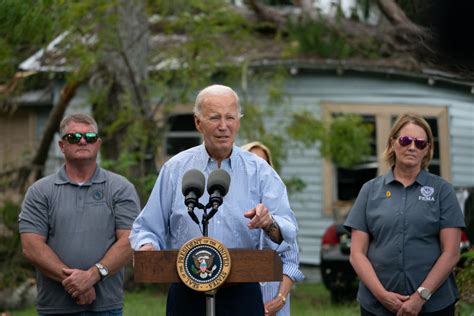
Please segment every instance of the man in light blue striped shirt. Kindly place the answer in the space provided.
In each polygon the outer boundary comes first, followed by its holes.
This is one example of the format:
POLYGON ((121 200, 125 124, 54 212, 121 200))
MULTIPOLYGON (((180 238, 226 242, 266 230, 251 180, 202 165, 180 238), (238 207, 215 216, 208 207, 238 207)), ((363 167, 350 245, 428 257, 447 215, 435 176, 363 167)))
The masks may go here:
MULTIPOLYGON (((131 246, 137 250, 177 249, 190 239, 203 235, 200 229, 190 217, 181 192, 182 178, 185 172, 191 169, 201 170, 207 178, 212 170, 220 168, 228 172, 231 178, 229 190, 218 211, 209 223, 208 235, 220 241, 228 248, 258 248, 261 231, 265 231, 265 238, 279 245, 284 241, 290 244, 295 240, 297 228, 295 217, 290 207, 285 186, 276 172, 264 161, 254 155, 235 146, 234 141, 240 125, 241 111, 238 96, 230 87, 214 85, 203 89, 197 96, 194 110, 196 127, 203 136, 204 144, 187 150, 176 155, 163 165, 148 202, 134 223, 130 237, 131 246)), ((264 311, 259 284, 242 284, 221 289, 216 294, 216 315, 223 313, 227 315, 263 315, 264 311)), ((168 294, 167 315, 205 315, 205 294, 195 292, 181 284, 173 284, 168 294)), ((209 197, 206 191, 200 201, 208 201, 209 197)))

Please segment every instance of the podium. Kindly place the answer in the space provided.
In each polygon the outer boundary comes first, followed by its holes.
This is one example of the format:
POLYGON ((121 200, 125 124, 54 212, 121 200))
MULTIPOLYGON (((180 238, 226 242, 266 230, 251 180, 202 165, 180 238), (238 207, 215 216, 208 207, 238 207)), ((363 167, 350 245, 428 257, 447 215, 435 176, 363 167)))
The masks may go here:
MULTIPOLYGON (((278 281, 282 281, 282 262, 276 251, 269 249, 256 250, 252 249, 241 249, 236 248, 228 250, 230 256, 231 266, 230 272, 225 281, 221 286, 226 284, 263 282, 278 281)), ((134 262, 134 281, 138 283, 177 283, 182 282, 177 270, 177 265, 179 250, 161 250, 159 251, 135 251, 133 256, 134 262)), ((216 314, 215 307, 215 294, 218 288, 210 292, 206 292, 206 315, 213 316, 216 314)))
MULTIPOLYGON (((276 251, 269 249, 256 250, 251 249, 229 248, 232 264, 231 271, 225 283, 266 282, 282 280, 282 262, 276 251)), ((181 282, 176 268, 176 264, 178 255, 178 250, 162 250, 158 251, 134 251, 134 281, 138 283, 176 283, 181 282)))

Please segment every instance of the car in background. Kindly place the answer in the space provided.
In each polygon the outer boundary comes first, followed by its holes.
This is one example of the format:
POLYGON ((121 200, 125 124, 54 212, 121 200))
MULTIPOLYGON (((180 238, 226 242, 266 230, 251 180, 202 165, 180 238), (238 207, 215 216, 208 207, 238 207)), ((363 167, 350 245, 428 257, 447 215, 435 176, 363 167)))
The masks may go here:
MULTIPOLYGON (((323 283, 330 293, 332 302, 339 302, 355 299, 358 287, 358 278, 352 266, 349 261, 351 240, 350 232, 346 229, 342 223, 332 223, 325 231, 321 240, 320 267, 321 276, 323 283)), ((463 253, 469 250, 471 244, 465 231, 463 231, 461 237, 460 252, 463 253)), ((462 266, 464 259, 462 257, 457 266, 462 266)))
POLYGON ((351 240, 349 231, 344 227, 342 223, 338 224, 334 223, 325 230, 321 241, 320 266, 321 276, 324 286, 329 290, 332 302, 338 302, 355 299, 358 286, 358 278, 352 266, 349 261, 350 249, 350 244, 351 240))

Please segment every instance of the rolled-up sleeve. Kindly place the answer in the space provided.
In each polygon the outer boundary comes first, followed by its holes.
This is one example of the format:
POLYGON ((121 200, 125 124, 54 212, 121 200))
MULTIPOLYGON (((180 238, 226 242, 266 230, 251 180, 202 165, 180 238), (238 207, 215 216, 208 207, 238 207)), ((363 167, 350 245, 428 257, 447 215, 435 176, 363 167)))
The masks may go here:
POLYGON ((298 228, 296 219, 293 211, 292 211, 290 206, 286 188, 281 179, 275 171, 271 168, 271 173, 267 176, 262 178, 263 190, 263 197, 262 202, 269 210, 280 229, 281 234, 284 240, 289 244, 293 244, 296 238, 298 228))
POLYGON ((166 243, 169 233, 169 217, 171 212, 172 196, 173 196, 171 181, 171 176, 166 166, 163 166, 146 205, 140 213, 133 224, 132 230, 129 238, 132 248, 137 250, 142 246, 149 243, 153 245, 157 250, 166 249, 168 244, 166 243))

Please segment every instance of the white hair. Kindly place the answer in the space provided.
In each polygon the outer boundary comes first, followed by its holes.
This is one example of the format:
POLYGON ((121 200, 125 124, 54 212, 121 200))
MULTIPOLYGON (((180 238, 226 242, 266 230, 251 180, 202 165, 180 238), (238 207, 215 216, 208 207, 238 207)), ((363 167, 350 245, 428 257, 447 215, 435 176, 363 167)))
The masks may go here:
POLYGON ((236 92, 231 88, 227 86, 216 84, 209 86, 200 91, 196 98, 194 109, 194 115, 200 115, 201 113, 203 103, 208 96, 216 96, 229 95, 233 95, 236 101, 237 109, 239 114, 241 114, 241 108, 239 98, 236 92))

